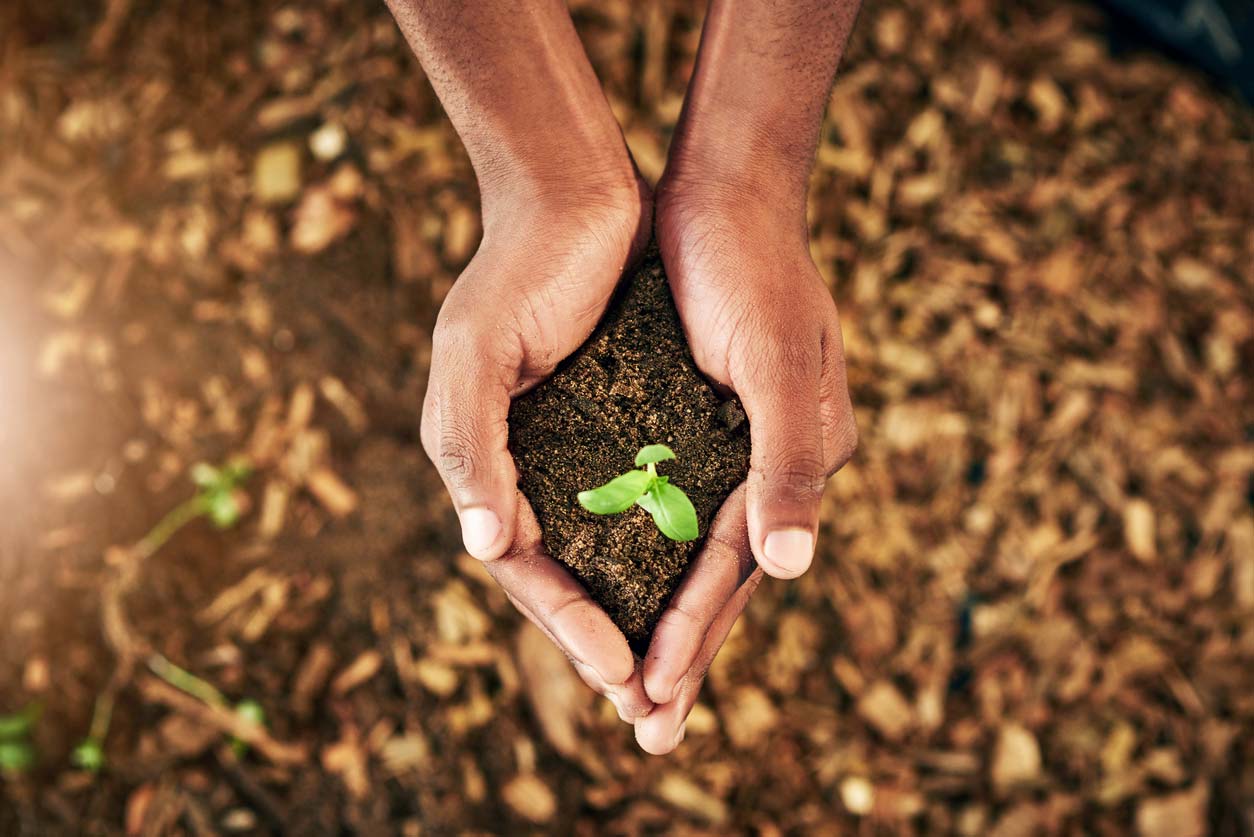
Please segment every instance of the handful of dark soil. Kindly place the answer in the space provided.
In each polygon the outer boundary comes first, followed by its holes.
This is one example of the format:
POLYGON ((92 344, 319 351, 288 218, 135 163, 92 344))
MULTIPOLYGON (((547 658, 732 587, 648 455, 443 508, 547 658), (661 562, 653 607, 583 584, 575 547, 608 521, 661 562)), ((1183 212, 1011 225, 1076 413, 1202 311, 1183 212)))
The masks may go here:
POLYGON ((737 400, 721 398, 699 372, 690 353, 657 250, 652 246, 636 270, 625 279, 591 337, 546 381, 513 402, 510 414, 510 447, 517 464, 521 489, 535 510, 547 552, 567 566, 625 634, 636 653, 644 654, 654 627, 688 565, 702 547, 712 519, 727 495, 747 477, 750 445, 747 419, 737 400), (617 515, 599 516, 584 510, 575 499, 580 491, 595 488, 630 469, 638 449, 653 442, 670 445, 678 459, 660 463, 657 469, 690 496, 698 515, 699 538, 680 544, 661 534, 648 513, 636 505, 617 515))

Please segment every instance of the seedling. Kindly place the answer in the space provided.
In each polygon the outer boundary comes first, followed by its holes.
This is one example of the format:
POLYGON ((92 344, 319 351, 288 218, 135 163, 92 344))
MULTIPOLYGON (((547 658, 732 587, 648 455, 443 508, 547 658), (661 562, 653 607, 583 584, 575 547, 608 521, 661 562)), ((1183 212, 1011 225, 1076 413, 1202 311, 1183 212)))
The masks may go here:
POLYGON ((15 715, 0 716, 0 775, 18 775, 26 772, 35 764, 35 752, 29 738, 34 725, 40 713, 40 706, 33 704, 15 715))
MULTIPOLYGON (((246 698, 235 705, 235 712, 242 721, 259 726, 266 726, 266 714, 263 706, 257 700, 246 698)), ((231 750, 237 758, 243 758, 248 750, 248 743, 239 738, 231 738, 231 750)))
MULTIPOLYGON (((213 685, 175 664, 160 654, 153 654, 148 661, 148 667, 155 674, 170 684, 210 706, 221 708, 232 708, 240 720, 251 725, 264 726, 266 722, 265 710, 256 699, 246 698, 231 706, 230 701, 213 685)), ((248 751, 248 743, 236 737, 230 737, 231 750, 237 758, 242 758, 248 751)))
MULTIPOLYGON (((147 560, 165 545, 180 529, 200 517, 207 517, 218 529, 228 529, 238 522, 244 510, 241 504, 241 487, 251 473, 251 467, 245 460, 235 459, 219 467, 200 462, 192 467, 190 477, 197 490, 193 496, 173 508, 140 540, 129 550, 135 564, 147 560)), ((72 750, 71 761, 75 766, 92 773, 99 773, 106 765, 104 745, 111 722, 118 691, 128 677, 131 666, 129 660, 119 667, 109 685, 97 698, 88 736, 72 750)), ((226 702, 215 689, 197 678, 187 680, 180 677, 180 673, 192 677, 157 654, 148 661, 155 673, 180 688, 190 683, 193 688, 184 690, 212 704, 215 696, 226 702), (197 688, 202 683, 209 691, 197 688)))
POLYGON ((675 541, 689 541, 698 537, 698 523, 695 510, 687 495, 679 488, 669 483, 669 477, 657 475, 656 463, 677 458, 667 445, 654 444, 643 447, 635 457, 636 470, 632 470, 613 479, 601 487, 578 493, 578 500, 581 506, 594 514, 605 515, 621 513, 635 504, 648 511, 662 534, 675 541))

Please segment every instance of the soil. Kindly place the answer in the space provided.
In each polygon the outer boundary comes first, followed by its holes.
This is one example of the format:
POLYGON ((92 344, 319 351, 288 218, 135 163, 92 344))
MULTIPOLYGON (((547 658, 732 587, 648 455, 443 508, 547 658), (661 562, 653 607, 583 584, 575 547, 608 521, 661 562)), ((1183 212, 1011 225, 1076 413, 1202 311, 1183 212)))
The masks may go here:
POLYGON ((510 416, 510 445, 518 466, 520 487, 534 508, 548 552, 572 571, 625 634, 635 652, 643 654, 656 623, 693 557, 699 552, 713 517, 730 492, 747 477, 750 445, 748 421, 737 399, 721 397, 700 373, 690 353, 657 249, 652 246, 621 286, 596 331, 550 378, 514 402, 510 416), (700 536, 682 544, 661 534, 648 513, 636 505, 618 515, 598 516, 583 509, 575 499, 579 491, 594 488, 632 468, 638 449, 655 442, 669 445, 677 459, 658 464, 658 471, 687 493, 697 510, 700 536))

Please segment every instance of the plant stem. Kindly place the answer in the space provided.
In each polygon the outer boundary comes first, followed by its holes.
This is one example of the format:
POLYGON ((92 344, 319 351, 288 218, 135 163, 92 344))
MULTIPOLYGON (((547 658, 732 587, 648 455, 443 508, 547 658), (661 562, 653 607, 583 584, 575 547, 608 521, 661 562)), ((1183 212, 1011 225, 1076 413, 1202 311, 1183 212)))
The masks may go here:
POLYGON ((229 708, 230 704, 224 695, 212 685, 178 666, 159 653, 155 653, 148 658, 148 667, 156 675, 171 685, 211 706, 229 708))
POLYGON ((656 478, 657 476, 656 468, 654 463, 647 463, 646 468, 647 472, 651 477, 656 478))
POLYGON ((87 738, 102 746, 108 734, 115 705, 115 691, 109 687, 97 697, 87 738))
POLYGON ((184 526, 207 511, 207 507, 202 495, 197 495, 173 508, 135 545, 134 552, 141 560, 145 560, 153 555, 184 526))

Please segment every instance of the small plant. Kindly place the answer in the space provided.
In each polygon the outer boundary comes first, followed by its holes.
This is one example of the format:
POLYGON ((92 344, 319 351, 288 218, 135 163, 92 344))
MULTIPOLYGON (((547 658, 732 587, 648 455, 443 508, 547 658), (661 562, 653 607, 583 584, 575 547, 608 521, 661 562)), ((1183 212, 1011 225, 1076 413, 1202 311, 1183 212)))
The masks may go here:
POLYGON ((91 773, 99 773, 106 765, 104 750, 101 742, 93 737, 89 737, 77 745, 71 753, 71 763, 76 767, 91 773))
MULTIPOLYGON (((229 700, 213 685, 175 664, 159 653, 154 653, 147 662, 148 668, 159 677, 171 685, 196 698, 208 706, 232 710, 240 720, 246 724, 264 727, 266 723, 266 714, 261 704, 253 698, 245 698, 232 706, 229 700)), ((248 743, 239 738, 231 736, 230 741, 231 749, 237 758, 242 758, 248 751, 248 743)))
POLYGON ((40 706, 33 704, 15 715, 0 716, 0 775, 19 775, 27 772, 35 764, 35 752, 30 740, 30 734, 40 714, 40 706))
MULTIPOLYGON (((267 719, 264 708, 257 700, 246 698, 235 705, 235 711, 240 720, 257 726, 264 727, 267 719)), ((231 748, 236 758, 242 758, 248 753, 248 743, 239 738, 231 738, 231 748)))
POLYGON ((621 513, 635 504, 649 512, 658 528, 667 537, 678 542, 694 540, 699 535, 696 511, 687 495, 679 488, 669 483, 669 477, 656 474, 656 463, 677 458, 667 445, 655 444, 643 447, 635 457, 635 464, 639 470, 631 470, 611 480, 601 487, 578 493, 578 500, 581 506, 594 514, 605 515, 621 513))
MULTIPOLYGON (((132 577, 138 564, 150 558, 186 525, 201 517, 207 517, 218 529, 228 529, 239 521, 244 510, 241 500, 241 487, 251 474, 251 466, 244 459, 234 459, 219 467, 201 462, 192 467, 190 477, 197 490, 193 496, 173 508, 140 540, 130 548, 132 577)), ((97 774, 107 766, 104 745, 110 727, 118 691, 129 677, 133 661, 125 654, 120 655, 125 657, 108 686, 97 698, 88 735, 71 752, 71 761, 76 767, 97 774)), ((149 660, 155 673, 178 687, 191 681, 179 678, 179 673, 187 674, 157 654, 149 660)), ((195 682, 192 689, 184 689, 209 703, 214 703, 213 696, 222 697, 207 684, 203 684, 211 691, 195 691, 195 682)), ((204 682, 192 677, 197 684, 204 682)))

